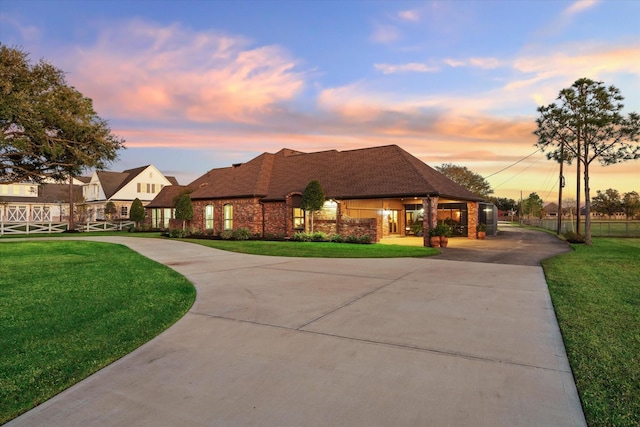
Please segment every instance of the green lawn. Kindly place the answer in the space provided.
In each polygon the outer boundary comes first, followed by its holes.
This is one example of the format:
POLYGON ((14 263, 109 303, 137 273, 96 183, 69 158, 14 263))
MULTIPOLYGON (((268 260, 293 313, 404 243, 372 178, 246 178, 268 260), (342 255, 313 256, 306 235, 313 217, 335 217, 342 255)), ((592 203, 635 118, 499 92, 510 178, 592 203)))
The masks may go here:
POLYGON ((377 244, 356 244, 321 242, 294 242, 249 240, 241 241, 197 239, 181 239, 181 240, 223 250, 251 254, 290 257, 313 257, 336 258, 382 258, 405 257, 422 257, 435 255, 441 253, 436 249, 418 246, 408 246, 377 244))
POLYGON ((587 420, 590 426, 640 427, 640 239, 598 238, 593 240, 593 246, 574 245, 574 252, 545 260, 543 264, 552 299, 587 420))
POLYGON ((195 289, 183 276, 122 246, 102 243, 71 241, 61 239, 54 241, 0 242, 0 425, 65 389, 145 343, 179 319, 189 308, 195 299, 195 289))

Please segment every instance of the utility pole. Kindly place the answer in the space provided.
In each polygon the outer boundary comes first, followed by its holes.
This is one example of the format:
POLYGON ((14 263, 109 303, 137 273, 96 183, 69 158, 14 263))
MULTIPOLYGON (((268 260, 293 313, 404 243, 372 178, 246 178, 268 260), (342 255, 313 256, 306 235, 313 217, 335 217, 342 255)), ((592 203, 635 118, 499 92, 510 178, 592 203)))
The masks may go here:
POLYGON ((561 234, 562 218, 562 198, 563 188, 565 184, 564 179, 563 173, 564 157, 564 140, 562 140, 561 143, 560 167, 559 178, 559 194, 558 201, 557 224, 557 234, 559 235, 561 234))

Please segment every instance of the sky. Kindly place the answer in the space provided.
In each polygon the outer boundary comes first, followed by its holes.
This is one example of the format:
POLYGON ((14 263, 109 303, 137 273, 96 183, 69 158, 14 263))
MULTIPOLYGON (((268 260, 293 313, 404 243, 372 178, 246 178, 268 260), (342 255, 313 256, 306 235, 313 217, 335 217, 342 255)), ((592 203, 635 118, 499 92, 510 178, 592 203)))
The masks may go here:
MULTIPOLYGON (((464 166, 488 179, 496 196, 517 199, 535 192, 546 202, 557 201, 559 165, 535 150, 537 107, 552 103, 561 90, 583 76, 618 87, 625 98, 625 113, 640 112, 640 2, 628 0, 533 1, 342 1, 84 0, 0 0, 0 42, 27 51, 33 61, 44 59, 66 72, 67 82, 92 100, 96 113, 108 121, 114 134, 125 139, 127 148, 108 169, 116 171, 152 164, 185 185, 209 170, 247 161, 262 153, 288 148, 305 152, 354 149, 396 144, 433 167, 448 163, 464 166)), ((640 160, 604 167, 592 166, 591 191, 614 188, 622 193, 640 190, 640 160)), ((565 167, 565 198, 575 198, 575 166, 565 167)))

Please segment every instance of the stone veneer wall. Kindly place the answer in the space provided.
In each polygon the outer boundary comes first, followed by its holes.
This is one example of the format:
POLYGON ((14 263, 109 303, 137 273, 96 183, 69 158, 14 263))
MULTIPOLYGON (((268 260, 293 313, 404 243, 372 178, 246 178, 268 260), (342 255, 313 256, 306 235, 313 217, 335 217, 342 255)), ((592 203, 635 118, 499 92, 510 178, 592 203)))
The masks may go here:
POLYGON ((477 229, 479 214, 479 202, 467 202, 468 218, 468 239, 477 239, 477 229))
POLYGON ((380 241, 381 234, 379 232, 378 222, 376 218, 350 218, 343 215, 337 225, 338 232, 341 236, 346 237, 352 235, 359 237, 365 235, 369 235, 372 242, 376 243, 380 241))

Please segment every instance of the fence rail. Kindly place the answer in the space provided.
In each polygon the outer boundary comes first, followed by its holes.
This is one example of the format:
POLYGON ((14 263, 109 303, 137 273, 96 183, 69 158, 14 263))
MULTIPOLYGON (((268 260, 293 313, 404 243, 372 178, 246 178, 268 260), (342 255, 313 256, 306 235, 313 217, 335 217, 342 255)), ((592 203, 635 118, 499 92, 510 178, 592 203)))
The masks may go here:
MULTIPOLYGON (((593 237, 640 237, 640 221, 631 221, 615 220, 609 221, 591 220, 591 233, 593 237)), ((531 219, 522 221, 527 224, 555 231, 557 230, 557 219, 531 219)), ((575 232, 576 228, 575 220, 563 219, 561 225, 561 233, 571 232, 575 232)), ((581 221, 581 234, 584 234, 584 217, 581 221)))
MULTIPOLYGON (((0 221, 0 236, 9 235, 44 233, 46 234, 61 233, 68 230, 69 222, 51 222, 45 223, 23 222, 6 222, 0 221)), ((79 225, 75 228, 79 231, 120 231, 136 225, 134 221, 123 221, 118 223, 108 222, 91 222, 79 225)))

